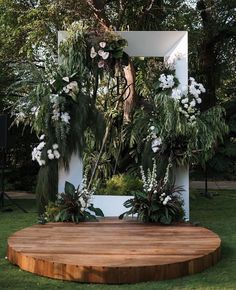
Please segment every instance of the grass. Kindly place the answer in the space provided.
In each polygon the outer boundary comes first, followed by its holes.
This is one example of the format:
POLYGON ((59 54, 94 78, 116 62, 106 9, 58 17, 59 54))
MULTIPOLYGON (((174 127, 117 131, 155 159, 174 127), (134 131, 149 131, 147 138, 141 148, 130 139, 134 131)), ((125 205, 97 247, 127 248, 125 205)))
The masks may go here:
POLYGON ((219 191, 219 195, 210 200, 195 194, 197 198, 191 201, 191 215, 192 221, 197 222, 219 234, 222 240, 222 260, 215 266, 206 270, 199 274, 173 280, 156 282, 141 283, 133 285, 105 285, 83 284, 70 282, 66 282, 45 278, 31 274, 21 270, 17 267, 12 265, 5 259, 7 240, 8 236, 16 231, 29 226, 35 223, 37 218, 34 200, 19 200, 20 204, 28 210, 29 214, 24 214, 19 210, 14 208, 14 212, 0 212, 0 290, 21 290, 25 289, 42 290, 48 289, 51 290, 61 289, 66 290, 88 289, 103 290, 123 289, 140 290, 172 289, 176 290, 189 289, 205 289, 203 290, 217 289, 221 290, 226 289, 236 289, 236 195, 236 191, 219 191))

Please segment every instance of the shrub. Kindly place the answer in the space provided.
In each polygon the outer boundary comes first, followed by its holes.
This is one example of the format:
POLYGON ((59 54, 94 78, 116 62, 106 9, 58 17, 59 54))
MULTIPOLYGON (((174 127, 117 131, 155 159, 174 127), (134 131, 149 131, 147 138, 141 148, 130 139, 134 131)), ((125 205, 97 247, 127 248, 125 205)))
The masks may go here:
POLYGON ((134 198, 127 200, 123 205, 130 210, 120 215, 120 219, 127 215, 132 215, 137 214, 139 219, 144 222, 158 222, 164 224, 169 224, 173 222, 182 220, 184 215, 183 204, 181 197, 181 191, 184 190, 180 187, 176 188, 173 181, 172 184, 168 179, 169 171, 169 167, 167 168, 167 172, 164 178, 159 179, 161 180, 156 180, 156 165, 154 162, 152 173, 149 169, 147 177, 141 167, 141 171, 143 183, 143 189, 134 193, 134 198))
POLYGON ((54 203, 50 202, 46 208, 45 217, 45 221, 60 222, 76 222, 76 223, 89 220, 96 220, 96 216, 104 216, 102 211, 98 208, 94 208, 93 204, 91 202, 93 191, 88 191, 84 184, 81 189, 77 189, 70 183, 66 181, 65 188, 65 193, 62 193, 54 203))
POLYGON ((98 189, 98 194, 111 195, 132 195, 132 192, 134 192, 138 191, 142 189, 142 182, 139 178, 129 175, 125 174, 121 174, 119 175, 114 175, 111 179, 107 180, 105 187, 104 187, 99 190, 98 189))

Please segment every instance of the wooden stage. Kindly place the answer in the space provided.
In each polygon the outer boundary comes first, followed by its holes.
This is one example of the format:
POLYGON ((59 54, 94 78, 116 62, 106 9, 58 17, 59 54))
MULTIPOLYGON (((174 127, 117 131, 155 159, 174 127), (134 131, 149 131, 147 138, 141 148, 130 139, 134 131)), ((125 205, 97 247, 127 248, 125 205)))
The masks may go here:
POLYGON ((132 220, 121 221, 113 218, 105 218, 97 222, 88 222, 79 224, 65 223, 51 223, 44 225, 37 225, 18 231, 8 239, 8 257, 10 262, 17 265, 22 269, 40 275, 58 279, 95 283, 106 283, 117 284, 170 279, 196 273, 214 265, 219 261, 221 240, 216 234, 206 228, 183 225, 171 226, 161 226, 150 224, 145 224, 132 220))

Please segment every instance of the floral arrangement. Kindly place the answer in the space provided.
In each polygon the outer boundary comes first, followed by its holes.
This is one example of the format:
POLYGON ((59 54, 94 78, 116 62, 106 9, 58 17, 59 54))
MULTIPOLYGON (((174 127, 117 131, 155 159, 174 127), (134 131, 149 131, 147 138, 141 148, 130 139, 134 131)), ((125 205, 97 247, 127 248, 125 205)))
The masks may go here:
POLYGON ((98 208, 94 208, 92 201, 92 197, 94 193, 94 190, 88 190, 86 183, 86 178, 84 178, 81 188, 75 188, 71 183, 67 182, 65 184, 65 192, 60 194, 55 202, 51 202, 46 206, 46 210, 43 218, 44 222, 74 222, 78 223, 84 221, 92 220, 96 220, 96 216, 104 217, 103 212, 98 208))
POLYGON ((127 41, 121 38, 117 33, 111 32, 107 32, 101 35, 93 34, 91 32, 89 40, 92 45, 90 52, 90 56, 92 60, 93 64, 95 64, 98 68, 103 69, 107 69, 112 70, 117 64, 126 65, 128 64, 128 55, 124 51, 124 49, 127 45, 127 41))
POLYGON ((120 217, 121 219, 128 215, 133 215, 137 214, 137 218, 145 222, 158 222, 162 224, 168 224, 179 221, 183 220, 184 212, 182 207, 183 203, 181 198, 181 194, 182 188, 178 188, 174 187, 174 182, 170 183, 170 164, 167 168, 166 174, 163 179, 157 180, 157 168, 156 163, 154 160, 152 172, 149 168, 146 176, 142 166, 141 167, 141 175, 143 183, 143 190, 134 193, 134 198, 127 200, 124 204, 125 207, 130 209, 124 213, 120 217))
POLYGON ((163 71, 157 78, 151 91, 153 99, 153 108, 151 114, 151 118, 149 122, 149 133, 147 139, 150 140, 152 150, 156 156, 166 156, 165 158, 178 166, 192 162, 198 162, 199 159, 203 162, 211 157, 214 151, 214 146, 217 141, 222 139, 227 130, 223 115, 224 115, 223 109, 219 106, 211 109, 205 112, 201 112, 200 105, 202 102, 203 94, 207 91, 202 84, 197 82, 194 78, 190 77, 188 86, 181 85, 175 73, 175 59, 172 63, 164 63, 163 67, 163 71))
MULTIPOLYGON (((61 44, 60 49, 61 53, 60 55, 61 61, 59 64, 51 58, 47 59, 45 69, 33 68, 32 64, 27 67, 22 75, 22 80, 15 89, 17 93, 22 95, 17 104, 14 104, 12 112, 15 117, 15 124, 23 123, 25 125, 30 125, 39 137, 39 143, 32 150, 32 159, 37 162, 41 168, 39 173, 37 191, 38 195, 44 195, 43 200, 47 201, 47 196, 51 195, 56 196, 55 187, 52 188, 49 178, 45 180, 46 174, 50 173, 51 179, 56 180, 58 172, 55 164, 68 168, 72 153, 76 153, 82 155, 86 141, 85 134, 88 129, 93 134, 97 134, 97 127, 102 125, 104 121, 96 106, 96 98, 99 90, 98 79, 102 80, 104 74, 104 70, 111 72, 112 78, 116 72, 120 70, 129 57, 122 51, 126 45, 126 41, 122 39, 119 35, 113 32, 104 32, 90 31, 73 24, 69 32, 68 39, 61 44)), ((44 208, 44 203, 40 208, 44 208)))

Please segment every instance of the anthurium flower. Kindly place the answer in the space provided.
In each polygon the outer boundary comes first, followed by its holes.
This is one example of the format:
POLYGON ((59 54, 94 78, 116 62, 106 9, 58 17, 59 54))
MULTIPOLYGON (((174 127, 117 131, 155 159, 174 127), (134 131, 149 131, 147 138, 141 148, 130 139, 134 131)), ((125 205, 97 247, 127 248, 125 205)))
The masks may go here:
POLYGON ((94 47, 92 47, 90 52, 90 56, 92 59, 96 57, 97 56, 97 52, 96 52, 94 47))
POLYGON ((101 48, 105 48, 106 44, 106 42, 100 42, 99 45, 101 48))
POLYGON ((71 81, 73 82, 70 82, 67 86, 68 89, 74 91, 72 92, 77 92, 78 90, 78 83, 75 81, 71 81))
POLYGON ((109 56, 109 52, 106 52, 102 50, 99 50, 98 53, 105 61, 109 56))
POLYGON ((98 67, 101 68, 103 68, 105 64, 104 60, 100 60, 98 63, 98 67))

